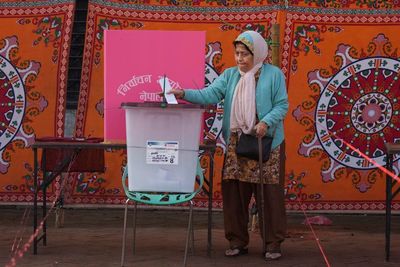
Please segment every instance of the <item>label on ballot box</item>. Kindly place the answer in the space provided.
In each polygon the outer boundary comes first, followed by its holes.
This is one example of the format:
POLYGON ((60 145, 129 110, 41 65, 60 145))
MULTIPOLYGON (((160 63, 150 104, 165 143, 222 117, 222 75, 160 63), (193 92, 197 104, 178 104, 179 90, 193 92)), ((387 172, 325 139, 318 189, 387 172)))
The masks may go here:
POLYGON ((146 154, 146 164, 157 164, 174 165, 178 165, 178 155, 179 143, 176 141, 147 141, 146 154))

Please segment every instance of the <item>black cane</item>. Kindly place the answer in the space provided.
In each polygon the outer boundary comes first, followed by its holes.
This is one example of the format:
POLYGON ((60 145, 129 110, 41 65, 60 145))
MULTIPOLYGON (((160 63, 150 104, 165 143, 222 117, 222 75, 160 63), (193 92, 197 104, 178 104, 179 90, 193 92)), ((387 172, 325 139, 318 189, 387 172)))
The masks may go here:
POLYGON ((259 170, 260 188, 261 186, 260 193, 260 208, 262 216, 262 241, 263 253, 265 253, 266 252, 265 243, 266 232, 265 223, 264 200, 264 189, 263 174, 263 170, 262 151, 262 138, 260 137, 258 137, 258 141, 259 161, 259 170))

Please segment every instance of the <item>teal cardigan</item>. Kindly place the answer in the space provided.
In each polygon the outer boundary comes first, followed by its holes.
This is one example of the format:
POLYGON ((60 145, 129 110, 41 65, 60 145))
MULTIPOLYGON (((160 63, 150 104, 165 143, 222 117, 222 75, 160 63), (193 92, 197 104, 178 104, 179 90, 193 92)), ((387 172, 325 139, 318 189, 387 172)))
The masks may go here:
MULTIPOLYGON (((271 136, 275 133, 272 148, 276 148, 284 139, 283 120, 288 110, 288 98, 285 83, 285 79, 283 73, 278 67, 268 64, 263 64, 257 84, 256 91, 256 106, 258 117, 269 126, 267 134, 271 136)), ((185 94, 184 99, 192 103, 205 104, 215 104, 224 99, 224 109, 222 129, 222 134, 226 143, 228 144, 230 135, 230 119, 232 102, 235 89, 240 77, 240 74, 237 67, 233 67, 227 69, 207 87, 201 90, 185 90, 185 94)))

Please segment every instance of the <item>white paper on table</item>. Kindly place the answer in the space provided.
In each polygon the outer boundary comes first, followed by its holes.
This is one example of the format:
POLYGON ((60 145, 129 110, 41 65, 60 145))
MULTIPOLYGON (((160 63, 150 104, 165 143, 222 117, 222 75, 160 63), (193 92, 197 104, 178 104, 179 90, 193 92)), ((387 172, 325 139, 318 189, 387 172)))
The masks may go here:
POLYGON ((163 92, 164 92, 164 96, 168 104, 178 104, 178 103, 174 94, 169 94, 169 93, 172 89, 171 85, 170 84, 169 79, 165 76, 158 80, 158 81, 160 85, 163 92), (165 89, 164 87, 165 85, 165 89))

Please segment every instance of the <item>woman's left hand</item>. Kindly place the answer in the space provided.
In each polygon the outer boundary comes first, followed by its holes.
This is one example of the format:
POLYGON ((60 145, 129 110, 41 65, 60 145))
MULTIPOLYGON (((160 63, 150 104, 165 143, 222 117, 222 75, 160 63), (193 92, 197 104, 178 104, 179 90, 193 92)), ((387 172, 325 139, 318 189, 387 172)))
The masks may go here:
POLYGON ((265 136, 268 130, 268 126, 265 122, 261 121, 254 127, 254 128, 256 136, 258 137, 262 137, 265 136))

